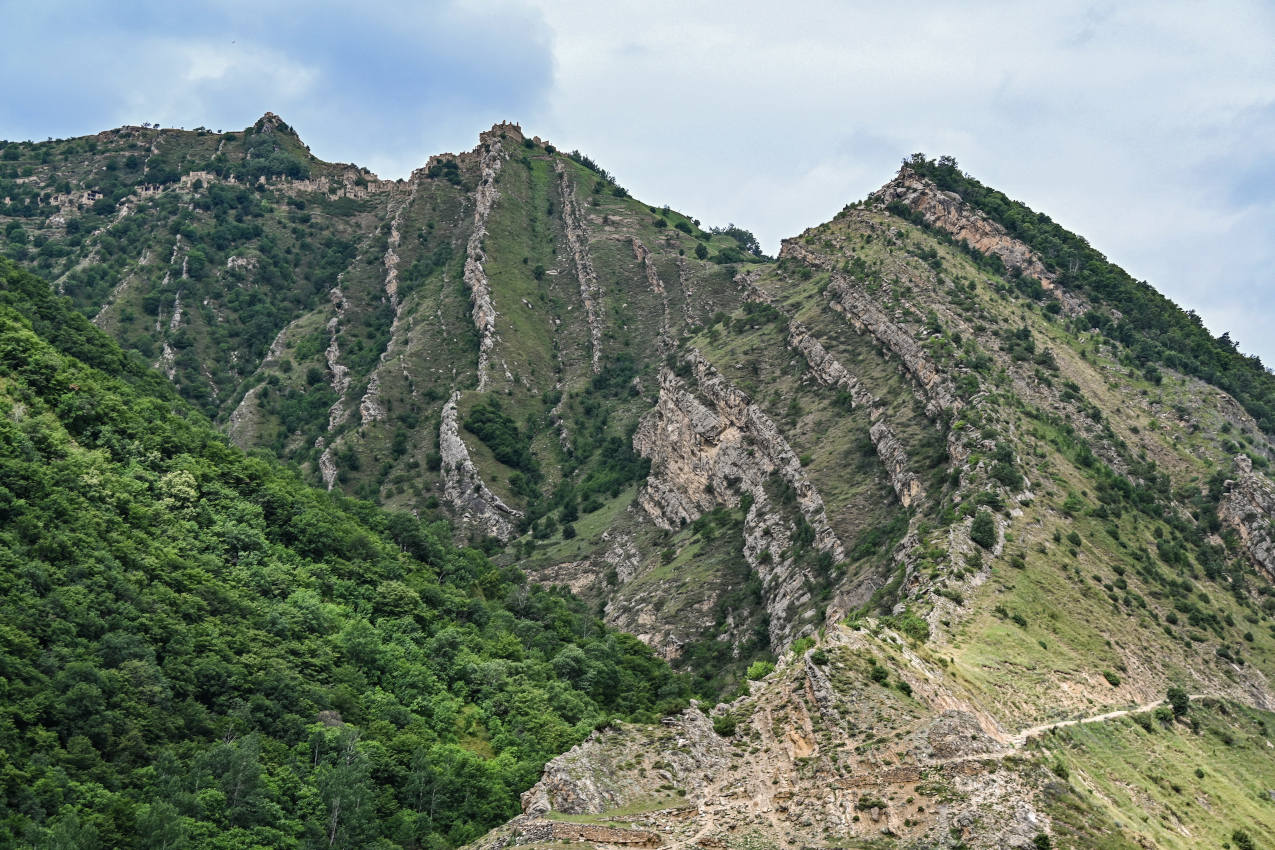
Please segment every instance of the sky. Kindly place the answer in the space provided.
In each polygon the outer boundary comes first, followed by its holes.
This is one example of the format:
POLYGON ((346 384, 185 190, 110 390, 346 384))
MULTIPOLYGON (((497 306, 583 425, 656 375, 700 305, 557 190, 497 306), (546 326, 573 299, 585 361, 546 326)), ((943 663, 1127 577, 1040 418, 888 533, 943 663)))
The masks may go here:
POLYGON ((145 121, 185 128, 240 129, 275 111, 324 159, 359 163, 386 177, 405 177, 433 153, 471 149, 480 130, 507 118, 560 147, 587 152, 642 201, 671 206, 710 224, 736 223, 757 233, 767 251, 885 183, 911 152, 953 155, 965 171, 1081 234, 1112 260, 1201 316, 1214 334, 1228 331, 1244 351, 1275 363, 1275 3, 1136 0, 1121 2, 831 2, 516 0, 329 3, 322 0, 0 0, 7 45, 1 56, 0 139, 62 138, 145 121))

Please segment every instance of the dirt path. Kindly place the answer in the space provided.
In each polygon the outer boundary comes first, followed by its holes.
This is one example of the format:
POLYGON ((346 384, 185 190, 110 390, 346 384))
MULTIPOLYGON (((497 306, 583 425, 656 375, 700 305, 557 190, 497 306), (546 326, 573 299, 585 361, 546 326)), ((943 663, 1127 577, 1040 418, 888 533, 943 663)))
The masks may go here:
MULTIPOLYGON (((1160 699, 1135 708, 1112 711, 1088 717, 1061 721, 1030 727, 1018 733, 1010 740, 1014 749, 1018 749, 1025 745, 1028 740, 1055 729, 1083 724, 1107 721, 1135 714, 1146 713, 1166 704, 1166 700, 1160 699)), ((1190 694, 1189 699, 1193 701, 1203 698, 1205 694, 1190 694)))

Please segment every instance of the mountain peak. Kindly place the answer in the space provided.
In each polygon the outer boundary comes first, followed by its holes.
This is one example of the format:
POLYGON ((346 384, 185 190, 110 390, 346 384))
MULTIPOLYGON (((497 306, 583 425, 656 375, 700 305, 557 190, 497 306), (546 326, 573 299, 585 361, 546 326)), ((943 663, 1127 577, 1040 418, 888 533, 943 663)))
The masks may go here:
POLYGON ((271 111, 267 111, 253 125, 253 129, 257 132, 264 133, 268 133, 276 131, 295 136, 297 135, 294 129, 289 125, 279 116, 271 111))

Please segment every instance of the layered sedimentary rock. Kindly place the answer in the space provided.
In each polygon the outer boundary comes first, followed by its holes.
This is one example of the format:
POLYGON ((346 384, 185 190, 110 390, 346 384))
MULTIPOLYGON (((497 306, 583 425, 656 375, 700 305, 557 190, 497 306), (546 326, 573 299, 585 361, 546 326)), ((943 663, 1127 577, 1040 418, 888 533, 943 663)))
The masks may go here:
POLYGON ((745 493, 753 499, 744 521, 745 557, 763 579, 772 643, 782 646, 795 636, 793 613, 808 601, 809 571, 793 557, 792 544, 798 529, 768 492, 767 482, 777 477, 790 492, 801 521, 812 531, 814 548, 839 560, 844 557, 843 546, 828 523, 822 498, 803 471, 800 461, 773 421, 740 390, 727 382, 699 352, 692 349, 686 358, 695 381, 695 393, 669 369, 660 371, 660 394, 655 408, 643 418, 633 438, 635 451, 652 460, 652 471, 639 496, 639 503, 657 525, 667 529, 679 528, 720 505, 736 505, 745 493))
POLYGON ((1235 530, 1254 564, 1270 578, 1275 579, 1275 488, 1264 478, 1253 471, 1251 459, 1245 455, 1235 457, 1236 477, 1229 481, 1218 508, 1218 514, 1223 524, 1235 530))
POLYGON ((601 370, 602 346, 602 323, 599 315, 600 287, 589 251, 589 238, 583 222, 573 185, 561 161, 555 161, 554 166, 558 179, 562 205, 562 213, 569 249, 575 268, 589 332, 591 348, 591 369, 595 374, 601 370))
POLYGON ((854 406, 869 408, 874 421, 868 432, 878 455, 886 469, 891 485, 902 504, 908 508, 925 495, 920 480, 911 470, 906 451, 886 423, 878 418, 881 412, 877 400, 801 323, 794 320, 789 323, 788 345, 803 355, 816 378, 823 384, 850 392, 854 406))
POLYGON ((954 238, 985 254, 998 256, 1008 269, 1016 268, 1038 279, 1048 288, 1052 287, 1057 275, 1047 269, 1037 254, 985 214, 965 204, 959 194, 943 190, 930 180, 917 174, 905 165, 894 179, 869 197, 882 206, 895 202, 903 204, 921 216, 927 224, 945 231, 954 238))
POLYGON ((459 433, 457 405, 459 395, 455 392, 443 407, 439 436, 439 447, 445 499, 455 510, 461 522, 466 526, 505 541, 517 534, 517 520, 522 518, 522 513, 510 507, 494 494, 481 478, 459 433))
POLYGON ((500 136, 494 130, 480 135, 480 179, 475 194, 475 204, 473 216, 473 229, 466 246, 466 259, 463 276, 470 293, 473 321, 479 335, 478 390, 485 390, 487 385, 491 353, 495 345, 497 313, 493 304, 491 288, 484 268, 485 256, 482 245, 487 233, 487 222, 499 194, 496 187, 496 180, 506 155, 503 149, 500 136))

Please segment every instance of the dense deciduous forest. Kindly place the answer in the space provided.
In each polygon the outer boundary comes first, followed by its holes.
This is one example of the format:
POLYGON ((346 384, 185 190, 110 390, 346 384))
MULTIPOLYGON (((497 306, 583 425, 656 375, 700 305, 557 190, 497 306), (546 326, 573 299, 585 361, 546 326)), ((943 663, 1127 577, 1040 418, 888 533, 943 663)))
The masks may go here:
POLYGON ((685 703, 688 685, 635 638, 610 631, 576 599, 529 584, 516 568, 495 566, 477 551, 453 548, 445 528, 307 487, 274 460, 238 451, 142 363, 132 360, 39 279, 5 261, 0 268, 0 765, 0 829, 22 844, 63 847, 450 847, 470 840, 518 811, 517 794, 538 778, 543 762, 614 718, 652 719, 685 703))

